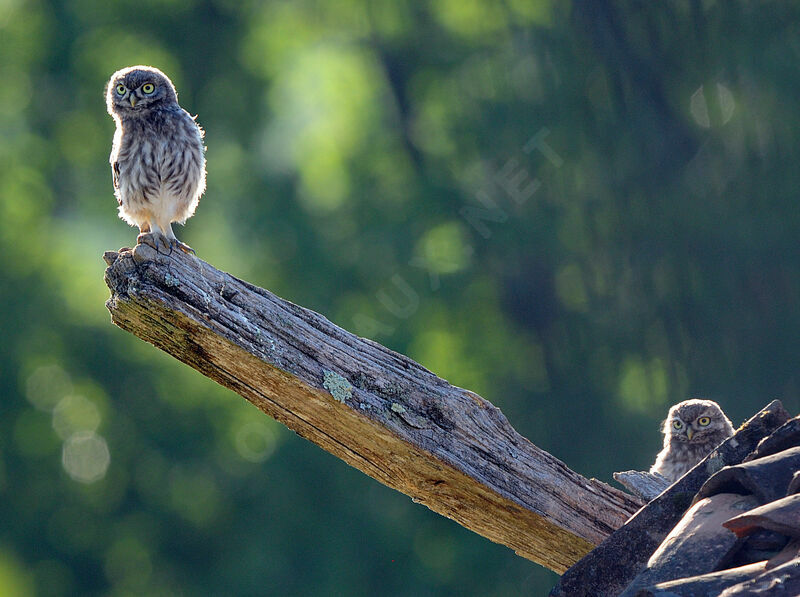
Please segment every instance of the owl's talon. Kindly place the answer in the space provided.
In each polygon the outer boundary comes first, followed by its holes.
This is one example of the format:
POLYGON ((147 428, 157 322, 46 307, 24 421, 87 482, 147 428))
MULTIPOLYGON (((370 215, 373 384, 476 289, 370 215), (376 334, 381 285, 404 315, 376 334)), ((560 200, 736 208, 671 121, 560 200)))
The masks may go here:
POLYGON ((137 244, 145 244, 153 248, 157 253, 161 253, 160 248, 170 244, 163 241, 167 240, 162 235, 151 232, 141 233, 137 236, 137 244))
POLYGON ((142 232, 137 237, 137 244, 146 244, 152 247, 157 250, 156 242, 153 234, 149 232, 146 233, 142 232))
POLYGON ((187 254, 191 253, 191 254, 196 256, 195 250, 188 245, 182 242, 177 239, 170 239, 170 248, 177 247, 182 251, 187 254))
POLYGON ((148 245, 157 250, 158 250, 157 246, 157 242, 152 233, 148 232, 146 233, 140 233, 137 237, 137 244, 144 244, 148 245))

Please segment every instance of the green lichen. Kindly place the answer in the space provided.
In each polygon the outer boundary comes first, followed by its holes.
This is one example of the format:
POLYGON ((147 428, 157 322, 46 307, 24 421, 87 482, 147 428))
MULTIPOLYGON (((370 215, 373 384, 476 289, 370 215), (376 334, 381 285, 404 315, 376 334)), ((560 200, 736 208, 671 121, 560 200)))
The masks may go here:
POLYGON ((399 396, 403 394, 403 390, 401 385, 397 383, 393 382, 389 382, 383 387, 382 393, 387 396, 399 396))
POLYGON ((398 403, 394 402, 391 405, 391 410, 396 413, 401 414, 401 413, 405 413, 406 411, 405 407, 398 403))
POLYGON ((169 287, 178 287, 180 284, 180 280, 176 277, 171 274, 168 271, 165 275, 164 280, 165 284, 169 287))
POLYGON ((352 394, 353 386, 342 376, 332 371, 324 370, 324 376, 323 387, 330 392, 334 399, 340 402, 344 403, 347 399, 352 398, 352 394))

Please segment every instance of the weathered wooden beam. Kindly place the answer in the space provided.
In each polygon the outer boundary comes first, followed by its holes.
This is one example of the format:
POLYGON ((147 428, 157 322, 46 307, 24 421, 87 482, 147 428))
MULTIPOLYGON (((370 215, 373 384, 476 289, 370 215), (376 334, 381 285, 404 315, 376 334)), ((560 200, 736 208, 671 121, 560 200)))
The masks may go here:
POLYGON ((619 483, 638 496, 649 502, 660 494, 671 485, 670 481, 658 473, 631 470, 629 471, 617 472, 613 473, 613 478, 619 483))
POLYGON ((107 304, 115 324, 168 353, 239 394, 294 431, 372 477, 474 531, 561 574, 619 526, 642 505, 641 501, 598 481, 586 479, 518 434, 498 409, 475 393, 453 386, 415 362, 372 341, 346 332, 317 313, 293 304, 179 251, 164 256, 145 244, 132 249, 106 253, 106 282, 112 292, 107 304))

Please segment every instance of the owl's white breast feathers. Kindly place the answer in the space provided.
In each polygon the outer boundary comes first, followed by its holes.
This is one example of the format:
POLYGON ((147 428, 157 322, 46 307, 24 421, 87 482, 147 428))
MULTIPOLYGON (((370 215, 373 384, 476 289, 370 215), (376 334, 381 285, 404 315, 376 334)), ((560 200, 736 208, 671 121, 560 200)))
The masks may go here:
POLYGON ((119 201, 119 216, 130 224, 144 228, 152 225, 163 230, 174 222, 182 223, 193 215, 205 187, 205 167, 201 131, 194 121, 184 110, 167 114, 169 120, 157 127, 151 126, 144 119, 128 123, 119 122, 110 162, 118 164, 118 172, 116 194, 119 201))

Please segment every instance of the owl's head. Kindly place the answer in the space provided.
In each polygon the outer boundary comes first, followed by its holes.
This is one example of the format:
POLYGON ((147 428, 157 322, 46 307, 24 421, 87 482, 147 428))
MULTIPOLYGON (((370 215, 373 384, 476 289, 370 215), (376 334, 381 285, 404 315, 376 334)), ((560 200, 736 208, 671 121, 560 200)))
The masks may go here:
POLYGON ((717 403, 711 400, 691 399, 679 403, 671 407, 662 429, 665 435, 665 443, 670 440, 695 444, 718 443, 733 434, 733 428, 731 423, 717 403))
POLYGON ((177 94, 173 84, 167 76, 157 68, 139 65, 125 68, 113 73, 106 87, 106 101, 109 114, 118 117, 126 116, 131 117, 142 115, 153 109, 177 106, 177 94))

